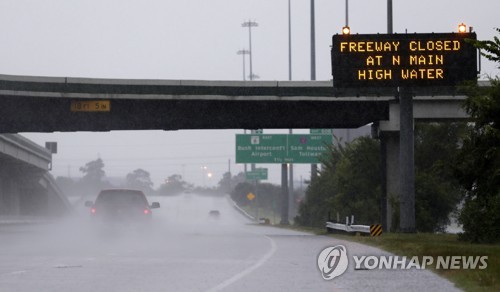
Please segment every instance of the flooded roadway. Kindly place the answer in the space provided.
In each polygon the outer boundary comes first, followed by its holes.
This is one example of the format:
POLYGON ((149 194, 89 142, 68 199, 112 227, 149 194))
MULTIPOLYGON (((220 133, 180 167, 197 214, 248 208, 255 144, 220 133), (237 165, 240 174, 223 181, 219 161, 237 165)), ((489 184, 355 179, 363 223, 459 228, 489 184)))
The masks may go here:
POLYGON ((203 196, 190 193, 172 197, 152 197, 149 201, 159 201, 162 208, 153 210, 154 220, 151 228, 122 228, 104 232, 98 231, 88 221, 87 209, 78 208, 77 216, 63 223, 43 224, 0 225, 0 291, 243 291, 449 291, 457 291, 453 284, 426 270, 354 270, 354 263, 349 263, 349 267, 345 274, 330 281, 324 280, 317 266, 317 256, 325 247, 345 244, 349 255, 380 255, 385 253, 377 249, 328 237, 264 226, 253 225, 250 221, 234 210, 226 197, 203 196), (208 215, 211 210, 219 210, 219 218, 208 215))

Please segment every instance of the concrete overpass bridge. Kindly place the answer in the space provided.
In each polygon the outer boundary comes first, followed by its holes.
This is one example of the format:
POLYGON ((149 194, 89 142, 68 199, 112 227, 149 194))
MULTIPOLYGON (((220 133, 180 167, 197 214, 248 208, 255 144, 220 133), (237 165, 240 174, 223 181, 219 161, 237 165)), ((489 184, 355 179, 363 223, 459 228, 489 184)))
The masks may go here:
MULTIPOLYGON (((0 132, 9 133, 26 132, 79 131, 95 131, 161 129, 166 130, 189 129, 332 128, 356 128, 370 123, 374 125, 374 134, 381 139, 383 156, 386 162, 382 167, 385 198, 399 195, 399 102, 393 89, 381 88, 341 90, 334 88, 331 81, 254 81, 248 82, 232 81, 141 80, 40 77, 0 75, 0 132)), ((432 121, 466 119, 467 115, 462 109, 462 103, 465 97, 457 93, 456 89, 440 87, 414 91, 414 120, 432 121)), ((390 226, 390 215, 385 223, 390 226)))
POLYGON ((52 160, 51 153, 46 149, 17 134, 0 134, 0 221, 8 219, 17 218, 20 216, 28 216, 32 217, 61 215, 69 210, 69 203, 59 190, 55 183, 53 178, 48 172, 52 160))

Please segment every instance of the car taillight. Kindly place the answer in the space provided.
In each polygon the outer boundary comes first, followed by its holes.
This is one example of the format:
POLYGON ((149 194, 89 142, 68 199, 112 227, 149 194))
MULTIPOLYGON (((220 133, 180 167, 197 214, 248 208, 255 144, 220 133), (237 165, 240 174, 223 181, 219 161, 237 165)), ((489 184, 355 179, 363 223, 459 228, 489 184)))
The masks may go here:
POLYGON ((95 208, 91 208, 90 211, 93 215, 94 214, 96 213, 96 209, 95 208))
POLYGON ((150 214, 150 210, 148 209, 144 209, 143 213, 147 215, 148 214, 150 214))

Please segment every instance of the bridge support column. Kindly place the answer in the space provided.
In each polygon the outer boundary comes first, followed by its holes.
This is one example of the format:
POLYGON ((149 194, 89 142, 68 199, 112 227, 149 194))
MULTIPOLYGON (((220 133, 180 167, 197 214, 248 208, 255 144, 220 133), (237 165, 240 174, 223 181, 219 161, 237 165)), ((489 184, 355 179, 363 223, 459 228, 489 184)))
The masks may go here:
POLYGON ((19 193, 19 186, 16 180, 10 177, 4 172, 0 174, 0 215, 14 216, 19 215, 20 211, 19 193))
POLYGON ((413 99, 411 89, 403 87, 400 90, 400 228, 399 226, 400 232, 411 233, 416 232, 415 207, 415 183, 414 160, 414 126, 413 103, 413 99))
POLYGON ((44 216, 48 215, 49 199, 48 191, 40 186, 38 187, 33 186, 29 187, 23 188, 20 196, 20 215, 37 216, 44 216))
POLYGON ((382 171, 385 171, 385 175, 382 174, 383 179, 382 183, 386 185, 381 188, 386 192, 381 194, 384 199, 382 210, 383 212, 385 206, 385 222, 381 223, 385 225, 386 231, 393 231, 393 218, 394 211, 393 207, 399 208, 399 206, 393 203, 399 201, 400 181, 399 152, 400 147, 399 142, 399 132, 384 132, 381 136, 382 143, 381 144, 383 153, 383 162, 382 171))

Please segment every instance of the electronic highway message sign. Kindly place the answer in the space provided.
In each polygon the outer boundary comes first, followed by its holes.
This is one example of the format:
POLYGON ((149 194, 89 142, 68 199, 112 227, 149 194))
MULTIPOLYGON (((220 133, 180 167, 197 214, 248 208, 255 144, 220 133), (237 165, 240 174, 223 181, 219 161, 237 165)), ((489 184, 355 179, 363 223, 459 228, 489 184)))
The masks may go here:
POLYGON ((333 35, 331 53, 332 61, 332 71, 334 87, 341 88, 401 86, 454 86, 464 81, 477 79, 477 49, 472 45, 464 40, 469 39, 476 39, 476 33, 432 33, 428 34, 377 34, 333 35))

